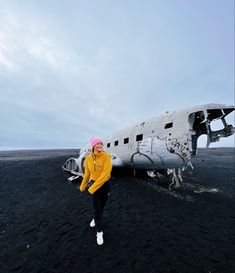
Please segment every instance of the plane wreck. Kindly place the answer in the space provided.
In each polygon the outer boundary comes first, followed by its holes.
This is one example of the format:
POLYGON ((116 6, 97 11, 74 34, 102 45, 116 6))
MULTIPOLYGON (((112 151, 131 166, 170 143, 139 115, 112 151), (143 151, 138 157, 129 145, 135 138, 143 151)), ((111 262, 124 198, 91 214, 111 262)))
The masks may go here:
MULTIPOLYGON (((172 181, 169 188, 175 187, 179 187, 183 180, 181 174, 188 166, 192 167, 191 157, 197 154, 198 138, 202 135, 207 135, 207 147, 212 143, 218 141, 223 137, 228 137, 234 134, 235 131, 233 125, 227 124, 225 117, 235 110, 234 106, 221 104, 204 104, 179 111, 167 112, 160 116, 149 119, 119 131, 104 139, 104 150, 110 153, 112 158, 113 167, 127 167, 135 169, 142 169, 146 170, 149 176, 154 177, 164 173, 172 175, 172 181), (213 130, 211 126, 211 122, 217 120, 221 120, 222 129, 217 130, 213 130)), ((90 153, 90 148, 88 143, 80 150, 79 158, 71 158, 67 160, 63 166, 64 170, 69 172, 74 175, 69 178, 70 181, 84 175, 84 165, 86 156, 90 153)))

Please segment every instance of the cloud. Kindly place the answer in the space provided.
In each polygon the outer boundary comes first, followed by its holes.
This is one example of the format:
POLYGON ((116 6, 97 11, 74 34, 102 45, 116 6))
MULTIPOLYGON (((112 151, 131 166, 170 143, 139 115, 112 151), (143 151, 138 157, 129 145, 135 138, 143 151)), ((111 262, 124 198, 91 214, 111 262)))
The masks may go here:
POLYGON ((61 50, 57 47, 53 41, 47 38, 43 37, 42 37, 30 43, 29 41, 27 48, 27 49, 30 54, 36 59, 49 66, 50 66, 55 69, 58 69, 65 66, 65 64, 68 60, 61 50))
MULTIPOLYGON (((6 2, 0 12, 0 114, 5 120, 0 124, 1 142, 9 147, 9 141, 15 148, 14 139, 19 147, 48 147, 58 145, 58 147, 78 147, 85 143, 92 135, 105 136, 134 123, 163 113, 167 110, 178 110, 191 105, 213 102, 231 103, 234 82, 232 72, 234 68, 231 62, 223 62, 223 43, 227 45, 229 40, 222 40, 219 50, 216 45, 212 52, 208 51, 211 45, 203 32, 206 45, 194 43, 200 36, 200 32, 195 32, 190 36, 190 21, 188 27, 182 27, 183 20, 176 21, 175 27, 158 4, 157 16, 154 11, 155 5, 150 13, 148 8, 136 10, 134 14, 131 6, 121 6, 117 9, 108 5, 108 13, 104 8, 104 3, 99 3, 94 10, 89 4, 75 2, 70 6, 64 3, 56 8, 50 3, 46 7, 37 1, 32 4, 25 3, 12 5, 6 2)), ((171 13, 182 11, 173 9, 171 13)), ((211 38, 218 37, 212 33, 211 38)))
POLYGON ((71 61, 70 58, 70 54, 65 50, 60 47, 58 41, 54 40, 50 30, 46 25, 35 18, 33 18, 27 14, 19 12, 16 14, 8 11, 2 12, 0 22, 2 26, 0 30, 0 66, 2 69, 20 72, 35 66, 36 65, 42 66, 47 69, 59 70, 68 67, 71 61))

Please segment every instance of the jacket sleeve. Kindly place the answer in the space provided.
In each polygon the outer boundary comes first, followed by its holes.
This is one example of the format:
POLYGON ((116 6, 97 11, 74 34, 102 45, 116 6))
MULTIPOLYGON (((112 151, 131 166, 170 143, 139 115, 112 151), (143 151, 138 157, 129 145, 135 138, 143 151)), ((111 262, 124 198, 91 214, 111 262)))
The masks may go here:
POLYGON ((80 191, 84 191, 89 181, 90 176, 90 172, 88 164, 88 158, 86 158, 85 161, 85 171, 83 179, 80 186, 80 191))
POLYGON ((104 168, 101 174, 97 180, 96 178, 96 180, 88 190, 90 194, 92 194, 102 186, 106 181, 110 179, 112 167, 112 164, 111 157, 108 153, 104 163, 104 168))

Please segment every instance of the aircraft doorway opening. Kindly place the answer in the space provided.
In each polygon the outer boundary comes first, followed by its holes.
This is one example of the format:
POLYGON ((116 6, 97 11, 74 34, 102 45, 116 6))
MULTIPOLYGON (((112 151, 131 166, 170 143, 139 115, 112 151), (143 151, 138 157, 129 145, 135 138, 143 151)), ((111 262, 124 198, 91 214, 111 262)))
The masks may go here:
POLYGON ((203 134, 207 134, 207 129, 205 121, 205 116, 203 111, 197 111, 199 112, 191 113, 189 116, 189 117, 188 121, 192 132, 192 137, 191 135, 192 141, 192 154, 196 156, 198 138, 203 134))

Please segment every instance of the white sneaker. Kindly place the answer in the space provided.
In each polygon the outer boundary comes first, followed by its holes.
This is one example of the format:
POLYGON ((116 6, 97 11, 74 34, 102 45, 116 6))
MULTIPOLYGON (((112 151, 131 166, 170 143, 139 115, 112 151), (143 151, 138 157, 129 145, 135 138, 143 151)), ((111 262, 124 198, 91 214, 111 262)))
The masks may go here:
POLYGON ((93 218, 92 221, 90 223, 90 227, 93 227, 91 228, 95 227, 95 220, 93 218))
POLYGON ((97 243, 98 245, 102 245, 104 243, 103 236, 103 232, 101 231, 102 232, 97 232, 96 237, 97 235, 97 243))

